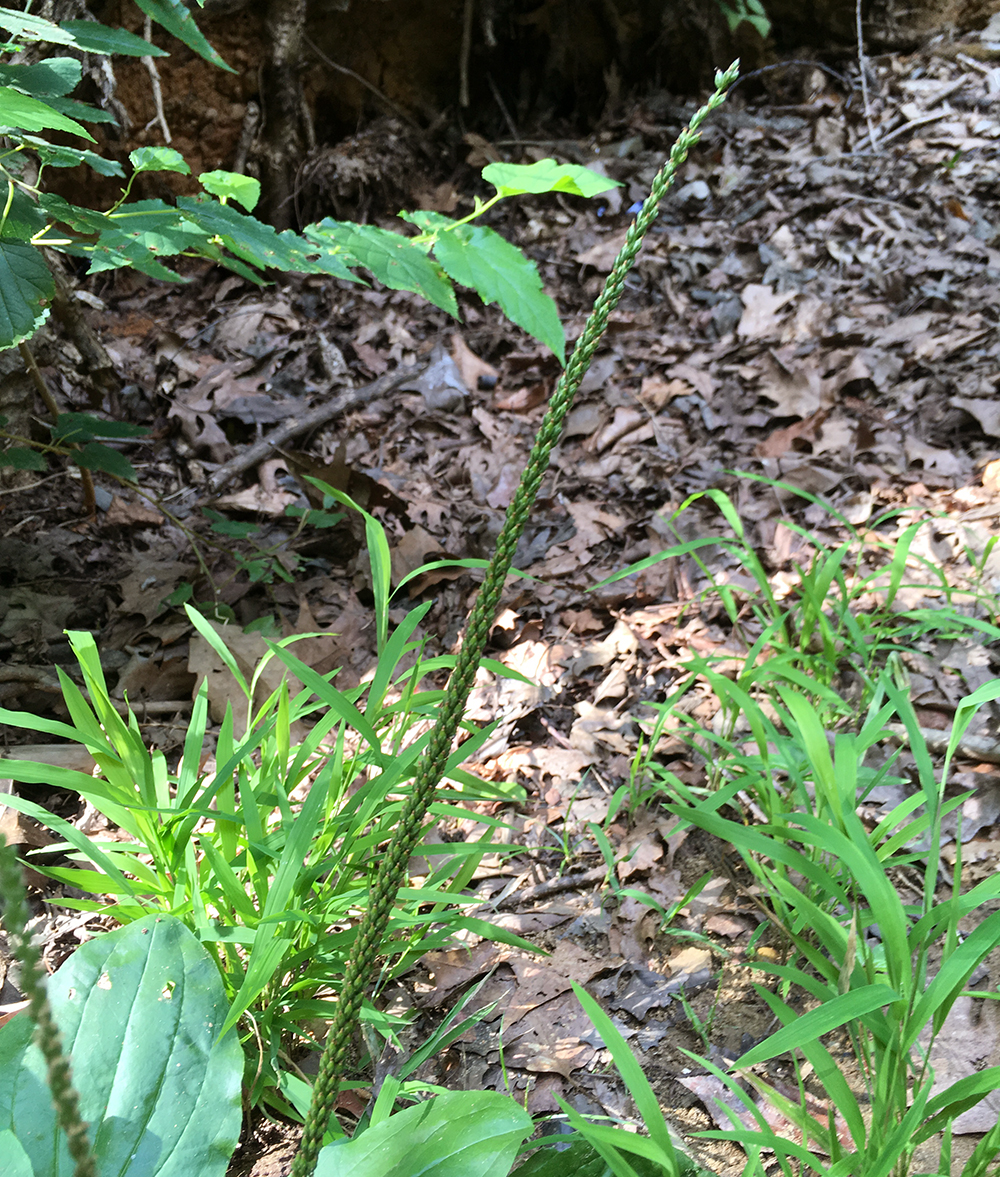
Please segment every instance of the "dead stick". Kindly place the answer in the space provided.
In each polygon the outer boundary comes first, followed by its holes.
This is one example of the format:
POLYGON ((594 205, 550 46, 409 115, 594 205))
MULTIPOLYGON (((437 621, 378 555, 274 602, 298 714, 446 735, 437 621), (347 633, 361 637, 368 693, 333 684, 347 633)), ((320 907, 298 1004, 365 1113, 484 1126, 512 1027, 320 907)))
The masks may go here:
POLYGON ((235 477, 265 460, 293 437, 324 424, 337 416, 370 403, 391 390, 418 377, 426 366, 418 366, 399 368, 362 387, 344 392, 298 417, 294 417, 243 452, 221 466, 207 481, 208 496, 214 496, 235 477))
POLYGON ((606 866, 601 866, 580 874, 563 876, 551 879, 521 891, 516 891, 499 902, 496 906, 501 909, 516 906, 547 897, 554 894, 588 886, 604 879, 608 872, 606 866))
MULTIPOLYGON (((966 735, 956 745, 955 752, 958 758, 988 763, 1000 764, 1000 741, 992 737, 981 737, 966 735)), ((947 751, 951 734, 949 730, 932 729, 921 727, 920 734, 930 752, 943 755, 947 751)), ((909 744, 909 734, 904 725, 886 724, 886 731, 892 739, 904 744, 909 744)))

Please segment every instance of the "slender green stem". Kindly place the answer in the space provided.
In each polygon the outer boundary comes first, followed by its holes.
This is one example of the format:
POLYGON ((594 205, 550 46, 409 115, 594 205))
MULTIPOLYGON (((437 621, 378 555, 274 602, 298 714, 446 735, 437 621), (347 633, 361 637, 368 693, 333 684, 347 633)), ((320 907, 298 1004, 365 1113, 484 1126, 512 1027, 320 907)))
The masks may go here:
POLYGON ((716 91, 680 135, 639 214, 627 230, 626 239, 553 394, 499 536, 496 549, 470 617, 462 645, 444 697, 436 725, 416 769, 414 783, 404 805, 397 828, 370 890, 368 907, 360 925, 318 1071, 300 1148, 292 1167, 291 1177, 311 1177, 334 1106, 340 1081, 350 1061, 353 1039, 364 995, 372 977, 397 891, 405 880, 408 861, 421 834, 425 817, 443 775, 517 546, 577 390, 623 292, 625 280, 662 199, 691 148, 701 138, 697 127, 724 101, 725 91, 738 75, 738 61, 725 72, 716 74, 716 91))

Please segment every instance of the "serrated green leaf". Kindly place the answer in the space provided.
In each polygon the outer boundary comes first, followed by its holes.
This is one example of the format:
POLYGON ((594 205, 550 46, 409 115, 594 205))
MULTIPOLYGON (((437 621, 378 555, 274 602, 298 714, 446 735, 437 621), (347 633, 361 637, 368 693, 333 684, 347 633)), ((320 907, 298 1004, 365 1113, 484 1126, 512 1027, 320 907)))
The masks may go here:
POLYGON ((249 214, 259 201, 261 190, 260 181, 253 177, 221 170, 199 174, 198 179, 206 190, 221 199, 235 199, 249 214))
POLYGON ((30 338, 48 316, 47 306, 54 296, 54 280, 39 250, 29 244, 0 241, 0 348, 8 348, 30 338))
POLYGON ((120 248, 114 248, 106 244, 82 247, 78 246, 60 246, 61 252, 88 259, 91 265, 86 274, 94 274, 120 268, 132 268, 155 279, 181 284, 186 283, 188 279, 173 272, 136 244, 131 243, 120 248))
POLYGON ((196 248, 209 240, 209 234, 203 228, 171 206, 155 200, 134 202, 122 206, 109 218, 115 227, 102 230, 97 245, 128 252, 132 243, 153 255, 170 256, 185 250, 196 248))
POLYGON ((8 86, 0 86, 0 125, 31 132, 52 129, 67 131, 93 141, 93 137, 78 123, 55 110, 51 104, 23 94, 8 86))
MULTIPOLYGON (((334 251, 328 241, 324 246, 305 240, 288 229, 279 234, 270 226, 206 195, 177 198, 177 207, 208 232, 218 237, 220 244, 244 261, 259 268, 273 268, 288 272, 323 273, 354 282, 361 280, 345 266, 345 259, 334 251)), ((347 258, 348 264, 356 263, 353 258, 347 258)))
POLYGON ((76 58, 64 57, 45 59, 32 65, 20 64, 0 64, 0 84, 13 87, 27 94, 37 97, 67 95, 79 84, 82 74, 82 66, 76 58))
POLYGON ((46 100, 52 108, 67 117, 86 122, 110 124, 116 124, 117 121, 113 114, 88 104, 67 97, 52 97, 46 100))
POLYGON ((439 267, 429 257, 425 248, 398 234, 374 226, 340 222, 328 218, 307 230, 311 239, 324 238, 348 251, 380 281, 390 288, 411 291, 419 294, 454 317, 460 318, 453 288, 439 267))
POLYGON ((619 182, 577 165, 557 163, 554 159, 547 158, 530 165, 518 165, 503 163, 492 163, 483 168, 482 175, 504 197, 528 193, 538 194, 555 191, 586 197, 590 197, 622 186, 619 182))
MULTIPOLYGON (((180 920, 167 916, 150 916, 96 937, 78 949, 47 983, 51 1005, 73 1067, 82 1118, 89 1123, 97 1170, 105 1177, 223 1177, 238 1138, 241 1119, 240 1092, 244 1060, 235 1033, 216 1041, 227 1005, 220 973, 206 950, 180 920)), ((35 1173, 50 1177, 69 1177, 75 1170, 46 1088, 44 1060, 31 1042, 31 1022, 21 1015, 0 1028, 0 1130, 11 1130, 31 1160, 35 1173)))
POLYGON ((81 412, 67 412, 61 414, 55 424, 51 427, 53 440, 80 443, 100 438, 131 438, 147 436, 150 432, 147 428, 116 420, 106 421, 81 412))
POLYGON ((71 34, 65 31, 58 25, 41 17, 0 7, 0 28, 5 29, 16 38, 28 41, 45 41, 50 43, 71 45, 75 43, 71 34))
POLYGON ((5 450, 0 451, 0 467, 7 467, 20 470, 43 471, 47 469, 47 464, 43 455, 36 451, 23 447, 11 447, 5 450))
POLYGON ((391 1116, 348 1139, 322 1148, 315 1169, 316 1177, 447 1177, 506 1177, 521 1144, 533 1130, 532 1118, 510 1097, 491 1091, 461 1091, 445 1093, 391 1116))
POLYGON ((137 472, 130 462, 119 452, 98 442, 90 442, 77 451, 72 452, 72 459, 78 465, 86 469, 100 471, 128 481, 137 481, 137 472))
POLYGON ((179 152, 172 148, 161 146, 149 146, 133 150, 129 155, 129 159, 136 173, 155 171, 169 171, 188 175, 192 173, 190 167, 179 152))
POLYGON ((16 189, 11 194, 10 206, 0 228, 0 239, 27 242, 46 227, 46 218, 36 203, 20 190, 16 189))
POLYGON ((38 207, 47 213, 51 218, 85 234, 98 234, 106 230, 115 228, 115 222, 105 214, 94 210, 74 205, 55 193, 43 192, 38 195, 38 207))
POLYGON ((114 28, 92 21, 61 21, 59 27, 72 36, 77 46, 88 52, 107 55, 116 54, 130 56, 164 57, 169 55, 166 51, 123 29, 114 28))
POLYGON ((565 355, 565 336, 555 303, 544 291, 541 278, 534 263, 497 233, 485 226, 468 224, 456 226, 440 233, 433 247, 434 254, 454 281, 475 289, 485 303, 497 302, 507 317, 547 345, 562 363, 565 355))
POLYGON ((99 174, 107 176, 124 177, 124 172, 121 165, 118 161, 101 156, 94 152, 86 149, 78 149, 62 145, 52 144, 33 135, 24 135, 21 140, 31 147, 38 156, 41 163, 47 166, 59 168, 76 166, 83 162, 99 174))
POLYGON ((225 62, 200 31, 190 13, 181 0, 135 0, 145 14, 179 39, 200 56, 212 64, 233 73, 237 72, 225 62))

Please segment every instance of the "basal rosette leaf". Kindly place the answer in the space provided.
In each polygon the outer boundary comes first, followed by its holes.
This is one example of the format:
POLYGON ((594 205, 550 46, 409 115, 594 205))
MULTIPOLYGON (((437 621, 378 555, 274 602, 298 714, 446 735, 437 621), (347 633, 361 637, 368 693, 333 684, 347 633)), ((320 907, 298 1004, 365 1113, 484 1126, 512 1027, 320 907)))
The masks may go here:
MULTIPOLYGON (((207 951, 181 921, 169 916, 150 916, 97 937, 78 949, 47 983, 53 1013, 71 1061, 83 1119, 88 1122, 100 1177, 223 1177, 238 1138, 241 1120, 240 1091, 244 1059, 235 1033, 217 1040, 227 1007, 221 978, 207 951)), ((21 1014, 0 1028, 0 1134, 10 1130, 31 1161, 35 1175, 69 1177, 75 1171, 47 1091, 44 1060, 31 1042, 32 1024, 21 1014)))
POLYGON ((54 280, 38 249, 24 242, 0 241, 0 348, 10 348, 30 338, 48 316, 48 305, 54 296, 54 280))
POLYGON ((386 286, 419 294, 457 319, 458 309, 453 288, 441 270, 428 255, 427 251, 409 238, 374 226, 340 222, 328 218, 305 230, 311 240, 328 241, 344 248, 386 286))
MULTIPOLYGON (((497 233, 485 226, 466 224, 439 231, 433 247, 433 253, 453 280, 475 289, 485 303, 497 302, 507 317, 547 345, 563 363, 565 354, 565 336, 555 303, 544 291, 541 278, 534 263, 497 233)), ((447 218, 434 216, 433 226, 440 230, 447 218)), ((432 223, 425 214, 421 214, 421 222, 430 227, 432 223)))
POLYGON ((462 1091, 442 1094, 391 1116, 349 1140, 329 1145, 320 1152, 315 1172, 316 1177, 507 1177, 520 1145, 534 1129, 531 1117, 510 1097, 491 1091, 462 1091))

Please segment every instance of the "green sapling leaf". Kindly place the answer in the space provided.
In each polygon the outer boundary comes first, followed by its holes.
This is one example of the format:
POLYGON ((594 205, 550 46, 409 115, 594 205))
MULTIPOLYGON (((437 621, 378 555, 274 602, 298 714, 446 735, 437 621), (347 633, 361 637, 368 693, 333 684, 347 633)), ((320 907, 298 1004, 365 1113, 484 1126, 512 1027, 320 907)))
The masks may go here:
POLYGON ((67 131, 92 141, 93 138, 82 125, 54 109, 52 103, 41 101, 28 95, 23 94, 9 86, 0 85, 0 125, 30 132, 51 129, 67 131))
POLYGON ((460 318, 453 288, 437 264, 429 258, 426 250, 407 237, 375 226, 340 222, 327 218, 307 231, 311 239, 339 245, 370 270, 377 279, 390 288, 411 291, 419 294, 454 317, 460 318))
POLYGON ((454 281, 475 289, 485 303, 497 302, 507 317, 547 345, 562 363, 565 355, 565 336, 555 303, 545 292, 536 265, 518 249, 490 228, 473 224, 461 225, 437 214, 417 213, 406 216, 428 230, 441 229, 433 246, 434 255, 454 281))
POLYGON ((117 121, 111 113, 85 103, 80 102, 70 98, 52 96, 45 100, 56 111, 70 118, 78 119, 85 122, 108 123, 116 123, 117 121))
POLYGON ((185 174, 190 174, 191 170, 181 154, 172 148, 161 146, 151 146, 139 148, 130 152, 129 158, 134 168, 136 173, 151 171, 170 171, 185 174))
POLYGON ((48 316, 48 305, 54 296, 54 280, 39 250, 26 243, 0 241, 0 348, 10 348, 31 337, 48 316))
POLYGON ((518 165, 503 163, 492 163, 483 169, 482 176, 497 189, 499 195, 503 197, 527 193, 538 194, 555 191, 586 197, 590 197, 622 186, 619 182, 577 165, 557 163, 554 159, 547 158, 530 165, 518 165))
POLYGON ((25 447, 13 447, 0 452, 0 467, 8 467, 20 470, 43 471, 47 469, 47 464, 42 454, 38 452, 25 447))
POLYGON ((70 34, 78 47, 88 52, 106 55, 116 54, 130 56, 166 57, 170 55, 166 51, 123 29, 114 28, 92 21, 62 21, 59 26, 64 32, 70 34))
POLYGON ((0 236, 5 240, 28 242, 34 236, 45 228, 47 222, 45 216, 36 203, 20 190, 15 189, 11 194, 9 207, 5 216, 0 224, 0 236))
POLYGON ((98 442, 90 442, 81 449, 73 452, 72 457, 76 464, 84 468, 104 472, 129 481, 137 481, 137 472, 130 462, 119 452, 98 442))
POLYGON ((231 73, 237 72, 223 60, 201 32, 182 0, 136 0, 139 7, 145 14, 179 39, 208 62, 231 73))
POLYGON ((85 163, 101 175, 123 177, 124 172, 120 163, 115 160, 105 158, 94 152, 51 143, 35 136, 25 134, 22 141, 31 147, 41 163, 47 166, 59 168, 76 166, 80 163, 85 163))
POLYGON ((61 413, 52 430, 53 440, 79 443, 92 441, 96 438, 130 438, 146 436, 150 433, 147 428, 116 420, 112 421, 101 420, 88 414, 75 412, 61 413))
POLYGON ((205 189, 220 199, 224 205, 229 198, 237 201, 247 212, 251 212, 259 201, 261 190, 260 182, 256 178, 222 170, 199 174, 198 179, 205 189))
POLYGON ((0 8, 0 28, 6 29, 13 37, 27 41, 45 41, 49 43, 71 45, 75 43, 73 36, 58 25, 41 17, 5 8, 0 8))
POLYGON ((82 74, 81 62, 73 58, 65 57, 46 59, 31 65, 21 64, 0 64, 0 84, 13 87, 26 94, 41 98, 52 95, 62 96, 70 93, 80 81, 82 74))

